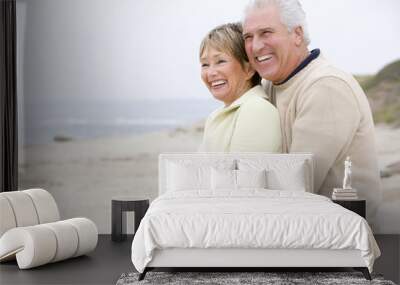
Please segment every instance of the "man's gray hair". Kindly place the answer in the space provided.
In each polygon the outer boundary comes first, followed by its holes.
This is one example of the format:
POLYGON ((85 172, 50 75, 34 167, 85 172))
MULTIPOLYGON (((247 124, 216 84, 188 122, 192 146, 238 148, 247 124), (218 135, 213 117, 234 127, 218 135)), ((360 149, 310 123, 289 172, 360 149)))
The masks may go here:
POLYGON ((259 8, 263 8, 269 5, 275 5, 279 10, 281 20, 283 24, 287 27, 289 32, 291 32, 298 26, 302 27, 304 35, 304 40, 306 45, 308 46, 310 42, 310 38, 306 21, 306 16, 304 11, 299 0, 251 0, 248 5, 245 11, 245 16, 252 10, 259 8))

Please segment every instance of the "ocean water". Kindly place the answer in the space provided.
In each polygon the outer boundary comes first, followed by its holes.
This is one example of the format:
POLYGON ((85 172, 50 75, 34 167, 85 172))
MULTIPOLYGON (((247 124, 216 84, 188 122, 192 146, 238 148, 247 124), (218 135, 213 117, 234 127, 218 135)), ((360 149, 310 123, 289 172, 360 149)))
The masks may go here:
POLYGON ((90 97, 82 98, 75 96, 70 98, 36 98, 23 101, 23 118, 19 125, 23 131, 23 145, 42 144, 54 141, 54 136, 62 136, 74 139, 84 139, 136 135, 144 133, 189 126, 204 119, 216 108, 222 104, 211 98, 201 99, 169 99, 153 100, 125 98, 98 98, 90 97))

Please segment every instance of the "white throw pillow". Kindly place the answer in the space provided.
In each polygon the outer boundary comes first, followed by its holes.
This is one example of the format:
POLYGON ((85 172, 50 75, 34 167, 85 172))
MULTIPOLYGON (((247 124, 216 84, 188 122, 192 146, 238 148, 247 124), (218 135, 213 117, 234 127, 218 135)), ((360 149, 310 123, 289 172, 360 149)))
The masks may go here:
POLYGON ((228 190, 232 191, 241 189, 246 188, 267 188, 267 173, 265 169, 261 170, 255 170, 251 171, 241 170, 219 169, 211 168, 211 189, 215 191, 228 190))
POLYGON ((198 167, 191 165, 185 165, 169 162, 168 169, 167 187, 168 191, 182 191, 189 190, 210 189, 210 167, 198 167))
POLYGON ((237 189, 244 188, 267 188, 267 172, 264 168, 263 170, 238 170, 234 171, 236 172, 237 180, 236 178, 237 184, 237 189))
POLYGON ((302 164, 297 164, 290 168, 274 169, 268 171, 268 188, 276 190, 305 191, 306 182, 305 179, 305 171, 303 162, 302 164))
POLYGON ((211 168, 211 189, 214 190, 235 190, 236 188, 236 170, 226 169, 221 169, 211 168))
POLYGON ((252 171, 266 169, 267 171, 267 188, 274 190, 306 191, 307 187, 306 174, 306 167, 304 161, 292 160, 261 160, 243 159, 238 160, 238 166, 239 170, 243 170, 252 171))
POLYGON ((214 159, 208 158, 194 159, 186 158, 186 157, 182 159, 167 160, 164 165, 165 173, 165 191, 183 191, 188 190, 211 191, 211 168, 220 169, 235 169, 237 160, 220 158, 214 159))

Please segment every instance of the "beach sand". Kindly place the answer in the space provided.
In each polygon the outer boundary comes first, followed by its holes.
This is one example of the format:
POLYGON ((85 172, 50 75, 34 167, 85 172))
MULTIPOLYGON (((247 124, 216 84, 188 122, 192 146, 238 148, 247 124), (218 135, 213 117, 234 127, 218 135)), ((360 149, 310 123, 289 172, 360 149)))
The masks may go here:
MULTIPOLYGON (((56 142, 45 145, 30 146, 25 148, 23 154, 24 161, 20 166, 20 189, 35 188, 43 188, 52 193, 58 204, 61 216, 64 219, 81 216, 90 218, 97 224, 100 233, 111 233, 111 198, 116 196, 148 197, 152 200, 157 197, 158 185, 157 177, 158 155, 165 152, 196 152, 202 137, 201 127, 196 126, 188 128, 180 128, 175 130, 152 133, 136 136, 76 141, 56 142)), ((396 166, 400 159, 400 129, 393 129, 379 125, 376 129, 380 167, 385 173, 386 177, 382 179, 383 191, 382 202, 378 210, 378 227, 374 232, 383 233, 400 233, 400 167, 396 166), (395 167, 387 168, 394 163, 395 167)))
POLYGON ((377 220, 378 221, 375 231, 379 233, 392 234, 400 234, 400 128, 395 129, 382 125, 376 127, 376 134, 378 153, 379 167, 384 174, 381 180, 382 186, 382 200, 378 209, 377 220))
POLYGON ((59 207, 61 217, 65 219, 80 216, 87 217, 93 220, 98 227, 100 233, 111 233, 111 198, 116 196, 148 197, 152 200, 157 197, 158 187, 157 175, 158 171, 158 154, 165 152, 196 152, 203 134, 194 128, 187 130, 182 128, 172 131, 166 131, 135 136, 79 141, 56 142, 45 145, 29 146, 24 149, 24 162, 20 167, 20 182, 19 189, 36 188, 42 188, 48 190, 54 197, 59 207))

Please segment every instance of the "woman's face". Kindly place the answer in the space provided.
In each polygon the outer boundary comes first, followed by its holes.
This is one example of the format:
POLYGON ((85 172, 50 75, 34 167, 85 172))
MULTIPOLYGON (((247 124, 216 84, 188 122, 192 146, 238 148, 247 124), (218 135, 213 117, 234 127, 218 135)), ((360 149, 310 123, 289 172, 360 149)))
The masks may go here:
POLYGON ((207 47, 201 56, 200 60, 201 66, 201 76, 203 81, 214 97, 218 100, 223 101, 227 107, 229 105, 246 92, 251 86, 250 80, 254 73, 247 62, 243 69, 240 62, 228 53, 217 50, 211 47, 207 47))

